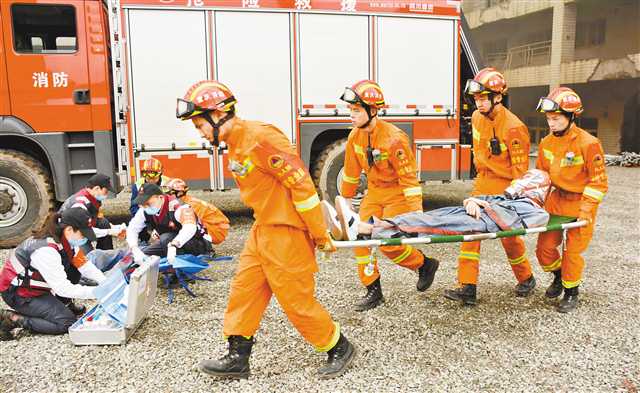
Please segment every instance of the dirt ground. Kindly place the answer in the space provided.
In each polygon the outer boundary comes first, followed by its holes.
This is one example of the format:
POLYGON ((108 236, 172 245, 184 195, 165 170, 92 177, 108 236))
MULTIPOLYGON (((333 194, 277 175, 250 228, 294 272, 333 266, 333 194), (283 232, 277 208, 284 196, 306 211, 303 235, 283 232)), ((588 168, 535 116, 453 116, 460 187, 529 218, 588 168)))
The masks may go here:
MULTIPOLYGON (((609 167, 610 189, 600 209, 593 241, 584 256, 587 262, 578 310, 569 314, 556 313, 553 302, 544 300, 544 290, 552 278, 539 268, 534 254, 536 235, 524 238, 539 286, 529 298, 514 298, 512 289, 516 283, 498 241, 483 242, 478 306, 466 309, 442 297, 443 290, 455 285, 458 244, 422 246, 424 253, 442 260, 433 286, 425 293, 415 292, 416 274, 381 258, 382 284, 386 300, 383 306, 365 313, 354 312, 353 304, 365 293, 357 278, 356 265, 349 251, 342 251, 319 263, 316 294, 360 351, 350 371, 334 381, 319 381, 314 374, 326 357, 315 353, 293 328, 274 299, 265 314, 251 360, 252 378, 242 381, 217 380, 197 372, 196 364, 203 358, 220 356, 227 348, 221 336, 221 324, 236 261, 215 264, 204 273, 214 281, 194 283, 195 299, 178 289, 174 304, 167 304, 167 292, 161 288, 147 319, 125 347, 74 347, 67 336, 25 336, 16 341, 0 342, 0 392, 126 392, 313 391, 382 391, 587 392, 616 391, 637 392, 640 385, 640 329, 639 325, 640 277, 640 169, 609 167)), ((227 241, 217 248, 219 254, 238 256, 252 222, 251 212, 242 206, 235 191, 199 194, 220 206, 232 219, 232 228, 227 241)), ((469 182, 444 185, 425 184, 426 208, 459 204, 469 189, 469 182)), ((127 194, 108 203, 107 213, 117 220, 128 207, 127 194)), ((10 250, 0 250, 3 261, 10 250)))

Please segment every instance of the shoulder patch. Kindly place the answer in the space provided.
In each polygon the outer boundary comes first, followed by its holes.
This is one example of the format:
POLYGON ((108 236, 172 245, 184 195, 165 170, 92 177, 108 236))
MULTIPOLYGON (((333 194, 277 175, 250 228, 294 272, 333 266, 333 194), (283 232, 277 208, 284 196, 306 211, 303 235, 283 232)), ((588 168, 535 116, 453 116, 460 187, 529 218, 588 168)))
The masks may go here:
POLYGON ((406 156, 405 152, 403 148, 400 148, 396 150, 395 155, 398 160, 403 160, 407 157, 406 156))
POLYGON ((272 169, 276 169, 280 168, 284 164, 284 160, 282 156, 278 154, 274 154, 268 157, 268 164, 272 169))

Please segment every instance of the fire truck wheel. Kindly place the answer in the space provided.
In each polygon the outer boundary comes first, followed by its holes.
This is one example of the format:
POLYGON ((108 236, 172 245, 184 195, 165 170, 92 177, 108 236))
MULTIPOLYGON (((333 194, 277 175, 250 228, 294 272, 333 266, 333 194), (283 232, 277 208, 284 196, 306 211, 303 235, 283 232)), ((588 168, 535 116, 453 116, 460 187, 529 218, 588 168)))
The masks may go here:
MULTIPOLYGON (((314 166, 313 177, 322 199, 327 200, 333 204, 336 196, 339 195, 339 191, 342 180, 345 152, 347 139, 345 138, 334 142, 327 146, 320 154, 314 166)), ((352 200, 355 208, 359 207, 367 185, 366 175, 361 174, 360 183, 356 196, 352 200)))
POLYGON ((32 229, 41 229, 54 208, 54 198, 50 179, 48 172, 40 162, 30 156, 18 151, 1 149, 0 154, 0 231, 4 234, 0 238, 0 248, 7 248, 16 246, 23 240, 31 235, 32 229))

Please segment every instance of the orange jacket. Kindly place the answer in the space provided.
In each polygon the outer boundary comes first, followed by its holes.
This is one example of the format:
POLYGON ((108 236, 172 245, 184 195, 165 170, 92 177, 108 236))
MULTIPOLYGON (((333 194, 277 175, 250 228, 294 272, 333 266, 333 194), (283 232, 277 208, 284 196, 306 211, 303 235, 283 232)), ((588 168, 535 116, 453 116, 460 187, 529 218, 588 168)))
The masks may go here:
POLYGON ((221 134, 221 138, 229 147, 229 166, 238 185, 242 201, 254 210, 255 225, 287 225, 308 231, 317 244, 325 244, 328 238, 327 228, 322 217, 319 198, 309 172, 284 133, 272 125, 259 122, 238 119, 231 130, 221 134))
POLYGON ((540 143, 536 167, 549 172, 552 184, 559 191, 567 206, 558 206, 550 213, 594 219, 598 205, 602 200, 608 189, 608 180, 605 168, 604 152, 599 140, 574 124, 570 128, 563 136, 557 137, 552 134, 547 135, 540 143))
POLYGON ((474 192, 484 194, 498 194, 502 193, 511 180, 521 177, 528 169, 529 163, 528 155, 530 147, 530 140, 527 127, 509 110, 501 105, 493 109, 496 115, 493 121, 476 110, 472 116, 472 125, 474 164, 479 174, 474 185, 474 192), (491 153, 490 141, 495 135, 500 142, 501 153, 497 156, 491 153))
POLYGON ((397 127, 383 120, 378 119, 375 129, 370 133, 356 127, 350 132, 346 147, 345 160, 341 193, 344 197, 351 198, 355 195, 359 182, 360 174, 364 170, 367 175, 369 189, 396 187, 408 202, 422 206, 422 190, 417 177, 417 168, 414 155, 411 149, 407 135, 397 127), (376 151, 374 166, 370 168, 367 158, 367 150, 370 138, 371 147, 376 151))
POLYGON ((228 218, 215 206, 212 204, 197 198, 185 194, 180 200, 190 206, 194 211, 198 218, 207 230, 207 233, 211 236, 213 244, 218 244, 225 240, 230 226, 228 218))

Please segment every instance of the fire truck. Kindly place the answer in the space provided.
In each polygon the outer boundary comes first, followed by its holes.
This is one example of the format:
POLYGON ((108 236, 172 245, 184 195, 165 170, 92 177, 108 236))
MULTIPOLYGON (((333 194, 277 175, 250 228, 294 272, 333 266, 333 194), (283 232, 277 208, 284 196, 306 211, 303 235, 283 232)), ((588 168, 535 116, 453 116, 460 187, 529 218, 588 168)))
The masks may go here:
POLYGON ((421 181, 469 179, 471 162, 461 95, 461 81, 474 75, 478 61, 467 38, 460 0, 371 1, 349 0, 1 0, 0 13, 0 247, 11 247, 43 225, 47 216, 97 172, 110 175, 118 190, 139 178, 139 162, 153 156, 163 162, 166 176, 183 178, 192 188, 222 190, 234 187, 225 149, 217 149, 200 139, 192 124, 175 119, 175 102, 193 82, 216 78, 229 86, 238 100, 237 110, 241 117, 273 123, 288 136, 311 172, 321 197, 332 199, 338 192, 344 159, 345 142, 350 129, 348 108, 338 98, 344 87, 364 78, 379 81, 387 101, 379 116, 403 129, 413 141, 421 181))

